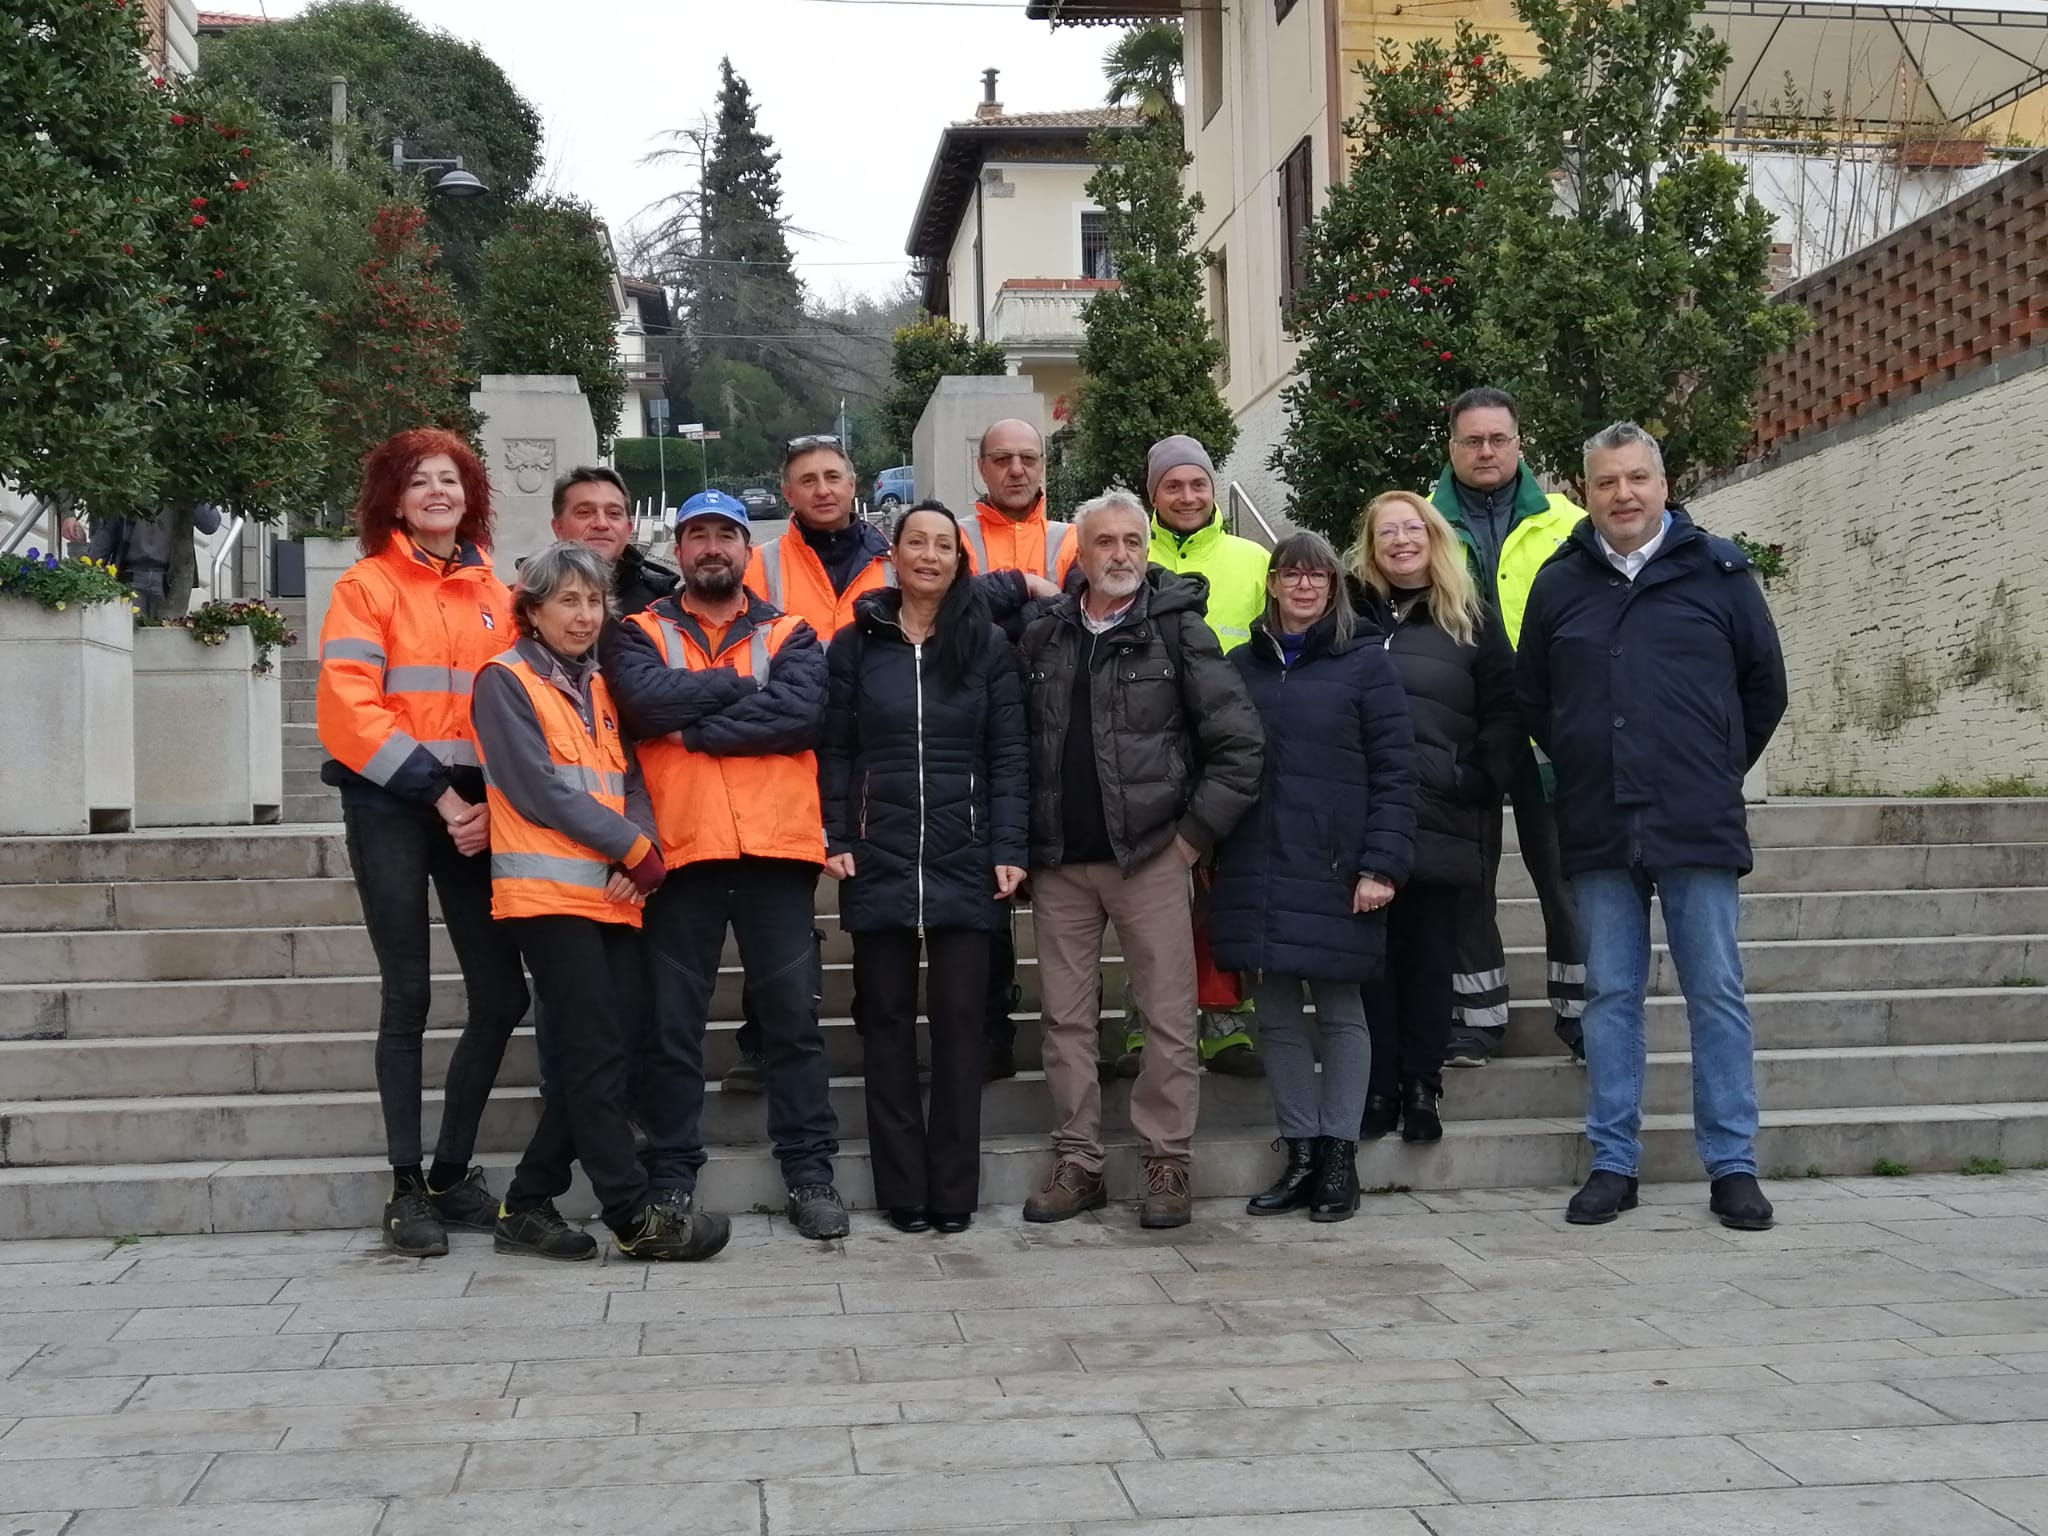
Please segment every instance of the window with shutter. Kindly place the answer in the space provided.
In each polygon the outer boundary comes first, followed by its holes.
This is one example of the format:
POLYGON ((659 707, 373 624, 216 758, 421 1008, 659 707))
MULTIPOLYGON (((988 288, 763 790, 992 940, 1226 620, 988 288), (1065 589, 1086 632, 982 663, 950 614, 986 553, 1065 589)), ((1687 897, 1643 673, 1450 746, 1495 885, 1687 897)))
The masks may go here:
POLYGON ((1282 310, 1290 308, 1297 292, 1307 283, 1307 249, 1306 228, 1312 216, 1312 148, 1310 139, 1304 136, 1289 154, 1280 169, 1280 203, 1282 219, 1282 310))

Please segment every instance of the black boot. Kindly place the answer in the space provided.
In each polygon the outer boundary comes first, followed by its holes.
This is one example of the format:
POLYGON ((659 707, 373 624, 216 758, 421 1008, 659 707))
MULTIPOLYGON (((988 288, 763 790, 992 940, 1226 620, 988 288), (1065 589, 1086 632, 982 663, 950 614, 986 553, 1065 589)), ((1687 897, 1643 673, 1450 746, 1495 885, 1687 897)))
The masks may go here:
POLYGON ((1355 1163, 1357 1142, 1327 1137, 1319 1139, 1317 1146, 1318 1166, 1309 1220, 1316 1222, 1333 1222, 1347 1220, 1357 1212, 1360 1202, 1360 1182, 1355 1163))
POLYGON ((1402 1127, 1402 1140, 1412 1143, 1432 1143, 1442 1140, 1443 1128, 1438 1109, 1440 1093, 1427 1082, 1419 1079, 1412 1079, 1403 1084, 1402 1127))
POLYGON ((1278 1214, 1301 1208, 1310 1203, 1317 1175, 1317 1152, 1320 1144, 1317 1138, 1285 1138, 1275 1145, 1283 1145, 1288 1160, 1276 1183, 1250 1199, 1247 1206, 1248 1213, 1256 1215, 1278 1214))
POLYGON ((1372 1094, 1368 1096, 1359 1140, 1377 1140, 1393 1132, 1400 1126, 1401 1106, 1399 1099, 1390 1094, 1372 1094))

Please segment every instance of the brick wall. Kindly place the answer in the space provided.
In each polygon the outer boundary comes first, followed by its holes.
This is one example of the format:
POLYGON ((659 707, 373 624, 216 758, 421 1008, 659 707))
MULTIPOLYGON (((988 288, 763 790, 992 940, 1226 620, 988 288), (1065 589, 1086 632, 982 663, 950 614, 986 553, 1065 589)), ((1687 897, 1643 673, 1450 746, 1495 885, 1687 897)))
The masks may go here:
POLYGON ((1787 447, 1904 402, 2048 340, 2048 152, 2043 152, 1848 258, 1787 288, 1780 298, 1805 307, 1814 322, 1808 336, 1766 366, 1759 390, 1759 422, 1751 456, 1770 458, 1787 447))

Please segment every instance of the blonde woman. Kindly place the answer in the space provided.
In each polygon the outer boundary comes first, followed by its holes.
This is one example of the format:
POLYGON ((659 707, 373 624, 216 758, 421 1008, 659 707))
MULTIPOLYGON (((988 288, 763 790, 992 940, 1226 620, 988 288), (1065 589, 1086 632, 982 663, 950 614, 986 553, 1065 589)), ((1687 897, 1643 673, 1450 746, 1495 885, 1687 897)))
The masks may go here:
POLYGON ((1441 1073, 1454 1009, 1453 974, 1455 939, 1473 896, 1484 886, 1483 828, 1486 806, 1499 804, 1522 735, 1515 704, 1513 654, 1499 620, 1480 600, 1455 530, 1426 499, 1403 490, 1377 496, 1368 507, 1349 558, 1357 606, 1376 623, 1406 693, 1414 736, 1421 796, 1413 873, 1388 908, 1387 967, 1364 991, 1372 1042, 1372 1069, 1361 1139, 1379 1138, 1398 1128, 1410 1143, 1440 1140, 1441 1073))

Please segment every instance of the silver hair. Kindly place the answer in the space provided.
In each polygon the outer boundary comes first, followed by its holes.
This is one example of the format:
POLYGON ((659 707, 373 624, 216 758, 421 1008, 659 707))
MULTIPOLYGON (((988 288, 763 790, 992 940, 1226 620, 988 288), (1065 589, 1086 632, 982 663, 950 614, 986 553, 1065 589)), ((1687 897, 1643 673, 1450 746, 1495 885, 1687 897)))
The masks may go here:
POLYGON ((584 544, 564 540, 551 545, 520 563, 514 595, 514 619, 521 635, 535 636, 531 614, 566 586, 576 583, 586 584, 604 597, 608 612, 612 606, 612 572, 608 562, 584 544))
POLYGON ((1122 488, 1115 488, 1085 502, 1076 509, 1073 520, 1077 540, 1083 537, 1084 524, 1094 515, 1108 511, 1121 511, 1135 514, 1143 521, 1149 523, 1151 514, 1135 494, 1122 488))
POLYGON ((1589 473, 1592 456, 1596 453, 1612 451, 1631 446, 1640 446, 1646 448, 1657 473, 1661 478, 1666 476, 1663 456, 1657 439, 1643 427, 1632 421, 1621 421, 1609 425, 1587 439, 1583 446, 1583 463, 1589 473))

